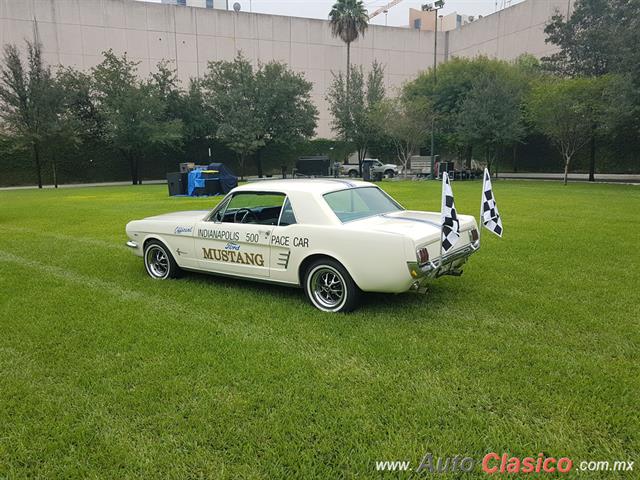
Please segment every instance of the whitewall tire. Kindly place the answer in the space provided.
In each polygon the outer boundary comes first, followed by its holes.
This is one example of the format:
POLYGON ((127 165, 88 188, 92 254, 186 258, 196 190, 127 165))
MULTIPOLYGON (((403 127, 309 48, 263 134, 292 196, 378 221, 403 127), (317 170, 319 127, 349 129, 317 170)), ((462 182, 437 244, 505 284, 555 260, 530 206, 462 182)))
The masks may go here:
POLYGON ((361 292, 360 290, 344 267, 338 262, 332 259, 327 258, 318 260, 311 264, 306 272, 304 282, 305 293, 313 305, 320 310, 333 313, 342 312, 348 312, 354 310, 359 304, 361 292))
POLYGON ((145 245, 144 254, 144 262, 147 273, 154 279, 162 280, 170 278, 176 278, 179 274, 180 270, 169 250, 165 245, 158 241, 152 240, 145 245))

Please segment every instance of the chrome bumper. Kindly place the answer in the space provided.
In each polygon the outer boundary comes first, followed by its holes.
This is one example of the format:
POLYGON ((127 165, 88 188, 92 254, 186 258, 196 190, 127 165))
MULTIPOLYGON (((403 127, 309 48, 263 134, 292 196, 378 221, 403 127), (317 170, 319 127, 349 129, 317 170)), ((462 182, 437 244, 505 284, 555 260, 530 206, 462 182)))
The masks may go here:
POLYGON ((126 242, 126 246, 127 246, 133 249, 137 249, 138 248, 138 244, 135 242, 131 240, 130 240, 126 242))
POLYGON ((458 276, 462 274, 461 266, 465 263, 468 257, 480 249, 480 242, 478 240, 456 251, 437 259, 432 260, 421 266, 414 262, 407 262, 411 276, 416 280, 428 278, 436 278, 445 275, 451 275, 458 276))

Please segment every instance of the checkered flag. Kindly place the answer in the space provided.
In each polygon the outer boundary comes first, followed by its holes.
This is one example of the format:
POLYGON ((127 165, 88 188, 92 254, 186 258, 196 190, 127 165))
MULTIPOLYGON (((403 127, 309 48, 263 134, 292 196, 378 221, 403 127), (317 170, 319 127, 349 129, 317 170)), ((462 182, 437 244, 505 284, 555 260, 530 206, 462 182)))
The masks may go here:
POLYGON ((452 249, 460 237, 460 227, 454 202, 454 199, 448 174, 445 172, 441 175, 443 176, 442 191, 442 207, 441 211, 442 231, 442 250, 445 253, 452 249))
POLYGON ((485 168, 484 175, 483 190, 481 210, 481 222, 486 228, 500 237, 502 237, 503 230, 501 218, 496 204, 492 189, 491 180, 488 169, 485 168))

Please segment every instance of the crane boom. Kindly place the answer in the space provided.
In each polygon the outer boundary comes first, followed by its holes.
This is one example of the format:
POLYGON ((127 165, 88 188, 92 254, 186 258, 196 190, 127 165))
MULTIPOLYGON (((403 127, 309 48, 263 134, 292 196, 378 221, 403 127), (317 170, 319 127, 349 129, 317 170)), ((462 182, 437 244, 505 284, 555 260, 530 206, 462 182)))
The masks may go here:
POLYGON ((382 13, 401 2, 403 0, 393 0, 387 4, 386 5, 381 7, 376 10, 370 15, 369 16, 369 20, 373 19, 373 18, 382 13))

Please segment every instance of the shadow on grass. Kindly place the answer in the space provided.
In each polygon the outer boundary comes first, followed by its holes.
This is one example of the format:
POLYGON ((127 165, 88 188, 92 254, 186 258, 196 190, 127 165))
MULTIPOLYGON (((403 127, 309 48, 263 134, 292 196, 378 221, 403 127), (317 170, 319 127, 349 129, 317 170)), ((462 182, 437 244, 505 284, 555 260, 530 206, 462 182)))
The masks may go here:
MULTIPOLYGON (((456 300, 456 295, 451 295, 451 291, 441 284, 430 283, 425 293, 407 292, 397 294, 389 293, 363 293, 360 306, 357 310, 359 314, 382 316, 401 313, 411 317, 424 315, 424 308, 447 308, 448 305, 456 300)), ((235 295, 269 296, 276 300, 285 302, 290 306, 301 307, 310 306, 303 289, 299 287, 281 285, 245 279, 241 279, 219 275, 196 272, 185 272, 183 278, 202 287, 213 286, 227 290, 233 290, 235 295)))
POLYGON ((254 280, 248 279, 241 279, 222 275, 193 272, 189 271, 184 273, 183 278, 187 279, 205 287, 209 285, 214 285, 218 287, 238 290, 238 294, 249 293, 265 295, 266 294, 281 297, 287 297, 292 299, 304 297, 304 291, 300 288, 292 287, 254 280))

